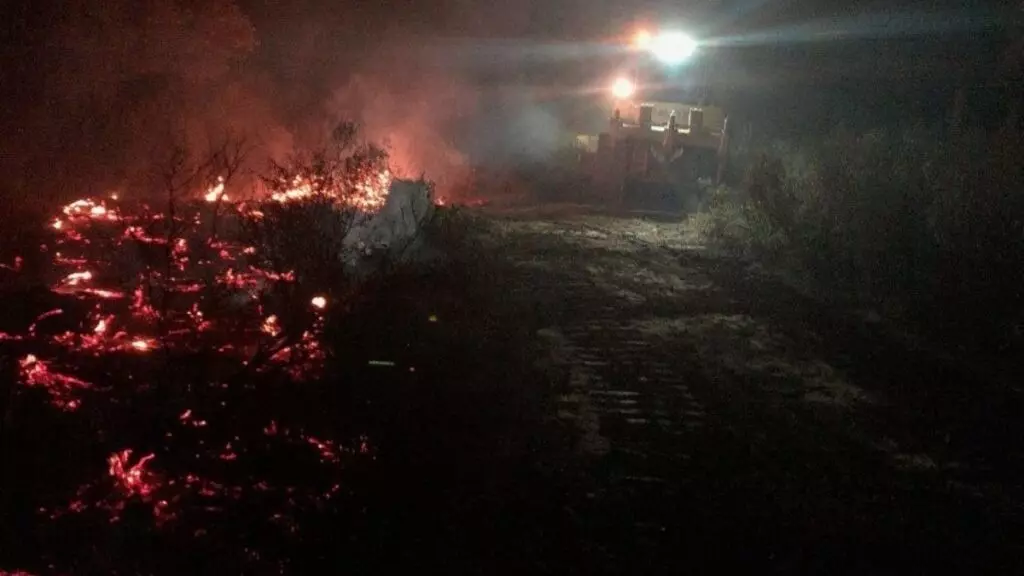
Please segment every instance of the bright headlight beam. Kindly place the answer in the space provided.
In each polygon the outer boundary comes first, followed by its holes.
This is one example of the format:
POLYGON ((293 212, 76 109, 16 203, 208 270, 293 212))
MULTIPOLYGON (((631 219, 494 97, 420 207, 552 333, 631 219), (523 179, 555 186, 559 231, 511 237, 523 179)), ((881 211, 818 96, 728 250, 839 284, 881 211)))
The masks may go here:
POLYGON ((635 86, 633 82, 627 78, 623 77, 619 77, 612 84, 611 90, 613 97, 619 100, 625 100, 631 98, 635 92, 635 86))
POLYGON ((697 49, 697 42, 687 34, 680 32, 664 32, 651 39, 649 49, 653 56, 664 64, 672 65, 679 64, 689 59, 697 49))
POLYGON ((634 46, 642 50, 646 50, 650 48, 652 37, 651 33, 649 31, 641 29, 636 32, 633 39, 634 46))

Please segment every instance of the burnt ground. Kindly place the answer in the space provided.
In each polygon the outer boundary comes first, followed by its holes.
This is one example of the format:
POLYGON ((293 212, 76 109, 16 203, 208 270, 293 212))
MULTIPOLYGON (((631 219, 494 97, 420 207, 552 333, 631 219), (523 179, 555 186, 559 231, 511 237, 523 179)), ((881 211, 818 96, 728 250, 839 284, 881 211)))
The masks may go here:
MULTIPOLYGON (((97 389, 73 415, 54 411, 37 395, 17 394, 2 437, 0 568, 33 574, 260 574, 379 573, 396 569, 451 573, 825 573, 829 574, 1018 573, 1024 554, 1024 494, 1019 481, 1022 429, 1020 391, 856 313, 803 296, 802 292, 698 246, 679 224, 598 217, 530 214, 488 216, 458 263, 435 271, 389 277, 329 320, 324 344, 330 355, 325 378, 306 383, 260 379, 211 382, 196 358, 159 367, 165 381, 185 383, 172 391, 97 389), (158 523, 147 504, 130 501, 117 519, 82 500, 84 483, 105 491, 106 455, 126 447, 155 455, 151 463, 171 517, 158 523), (370 448, 325 465, 303 436, 284 438, 286 428, 348 447, 366 439, 370 448), (181 425, 184 408, 210 423, 199 430, 181 425), (175 491, 189 474, 204 478, 201 491, 175 491), (81 511, 52 514, 75 499, 81 511), (224 462, 224 442, 231 442, 235 456, 224 462), (268 438, 268 421, 283 431, 268 438)), ((27 309, 54 306, 44 295, 6 294, 27 309)), ((26 351, 5 343, 7 362, 26 351)))
POLYGON ((518 265, 519 276, 510 291, 532 301, 547 325, 539 334, 550 345, 566 389, 558 404, 561 417, 576 423, 591 485, 579 509, 595 559, 592 570, 622 573, 716 572, 734 568, 761 573, 1010 573, 1024 568, 1023 493, 1019 480, 1022 461, 1021 391, 1010 384, 980 376, 975 369, 855 311, 821 303, 780 281, 697 246, 681 225, 599 217, 539 218, 534 215, 508 218, 497 225, 497 242, 518 265))

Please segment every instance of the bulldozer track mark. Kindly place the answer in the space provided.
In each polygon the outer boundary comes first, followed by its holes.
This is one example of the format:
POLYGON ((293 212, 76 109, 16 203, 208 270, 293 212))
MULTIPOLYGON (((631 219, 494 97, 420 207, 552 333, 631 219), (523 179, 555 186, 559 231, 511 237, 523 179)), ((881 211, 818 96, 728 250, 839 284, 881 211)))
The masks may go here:
MULTIPOLYGON (((954 484, 937 475, 926 488, 915 486, 908 497, 903 475, 915 462, 936 462, 926 470, 938 474, 945 470, 940 459, 912 444, 919 429, 888 421, 900 416, 859 386, 865 375, 847 378, 846 365, 877 373, 871 358, 880 345, 867 334, 842 324, 838 311, 819 308, 812 302, 753 277, 741 267, 680 246, 679 238, 649 230, 646 223, 634 221, 630 226, 599 221, 520 221, 504 230, 516 239, 505 253, 515 266, 509 284, 540 311, 545 330, 560 334, 562 367, 569 373, 567 391, 558 404, 558 413, 580 429, 580 450, 593 458, 594 485, 587 499, 592 521, 605 526, 614 540, 630 541, 632 546, 676 546, 680 538, 711 538, 741 524, 771 534, 778 502, 801 502, 808 525, 778 536, 803 546, 806 531, 816 526, 864 521, 863 510, 882 501, 904 502, 903 506, 951 506, 948 491, 954 484), (678 519, 693 515, 714 529, 699 534, 678 519), (901 434, 899 443, 880 450, 876 441, 891 431, 901 434), (625 516, 633 520, 628 531, 621 528, 625 516)), ((892 351, 886 361, 902 373, 925 365, 899 358, 892 351)), ((906 532, 905 518, 884 519, 892 539, 906 532)), ((1010 506, 983 495, 986 504, 1008 512, 1010 506)), ((931 517, 923 513, 915 530, 924 530, 931 517)), ((776 549, 765 549, 751 554, 774 554, 776 549)), ((942 544, 952 550, 956 540, 942 544)))
MULTIPOLYGON (((560 412, 577 423, 584 437, 581 449, 616 460, 615 482, 640 483, 648 490, 669 490, 677 481, 665 472, 665 466, 676 467, 690 462, 690 438, 704 427, 709 409, 690 388, 694 384, 692 375, 674 368, 662 345, 633 327, 623 299, 613 286, 594 282, 586 262, 559 258, 557 249, 546 253, 563 265, 538 269, 526 264, 535 262, 534 254, 511 253, 512 261, 525 265, 520 267, 522 285, 532 287, 522 292, 559 304, 557 329, 563 336, 564 363, 570 372, 570 391, 559 405, 560 412)), ((600 227, 586 225, 573 228, 592 233, 589 238, 599 242, 611 236, 611 232, 600 227)), ((630 240, 635 249, 642 241, 630 240)), ((657 519, 649 519, 651 526, 658 525, 657 519)))

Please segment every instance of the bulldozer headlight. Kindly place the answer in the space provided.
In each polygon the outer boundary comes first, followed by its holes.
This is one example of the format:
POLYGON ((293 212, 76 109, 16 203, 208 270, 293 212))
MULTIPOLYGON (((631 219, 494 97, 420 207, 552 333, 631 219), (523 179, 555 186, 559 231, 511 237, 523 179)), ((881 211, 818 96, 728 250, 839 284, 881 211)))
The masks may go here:
POLYGON ((653 37, 649 43, 649 50, 661 63, 672 65, 679 64, 689 59, 697 49, 697 41, 683 32, 664 32, 653 37))
POLYGON ((653 37, 649 31, 641 29, 636 32, 633 38, 633 46, 642 50, 647 50, 650 48, 653 37))
POLYGON ((630 79, 623 77, 618 77, 613 83, 611 87, 612 95, 619 100, 625 100, 631 98, 635 92, 635 85, 630 79))

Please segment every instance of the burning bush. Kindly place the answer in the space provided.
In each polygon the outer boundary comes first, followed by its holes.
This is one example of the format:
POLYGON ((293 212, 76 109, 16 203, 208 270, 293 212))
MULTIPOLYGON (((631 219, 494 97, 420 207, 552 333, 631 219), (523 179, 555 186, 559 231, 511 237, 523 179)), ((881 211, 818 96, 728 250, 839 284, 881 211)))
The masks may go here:
POLYGON ((327 145, 311 152, 292 155, 285 163, 273 163, 270 175, 261 178, 270 199, 246 214, 243 222, 246 240, 260 247, 260 257, 265 265, 278 269, 291 268, 301 283, 337 287, 343 286, 346 279, 343 263, 344 241, 355 225, 362 223, 384 206, 392 182, 386 151, 372 144, 356 144, 356 126, 350 123, 341 123, 335 128, 327 145))
POLYGON ((293 154, 283 163, 272 162, 270 174, 261 179, 271 199, 282 203, 312 197, 329 198, 341 206, 363 212, 373 212, 380 209, 385 203, 391 177, 387 152, 382 148, 371 143, 361 143, 357 141, 358 129, 352 122, 341 122, 332 132, 327 144, 315 150, 293 154))

